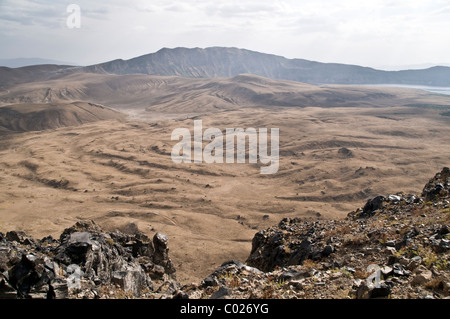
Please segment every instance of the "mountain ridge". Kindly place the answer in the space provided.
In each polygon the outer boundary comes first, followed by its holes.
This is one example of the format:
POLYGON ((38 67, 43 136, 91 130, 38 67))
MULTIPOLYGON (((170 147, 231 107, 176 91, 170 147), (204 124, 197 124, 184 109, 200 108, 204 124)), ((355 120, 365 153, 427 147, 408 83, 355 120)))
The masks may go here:
MULTIPOLYGON (((221 47, 193 48, 177 47, 175 48, 163 48, 157 51, 126 60, 117 59, 87 66, 48 66, 54 73, 56 68, 61 74, 74 73, 89 73, 126 75, 133 74, 142 74, 164 76, 177 76, 191 78, 203 78, 232 77, 244 73, 256 75, 279 80, 288 80, 313 84, 392 84, 438 86, 450 86, 450 67, 440 66, 417 70, 386 71, 352 64, 328 63, 307 60, 298 58, 290 59, 281 56, 232 47, 221 47)), ((16 78, 30 73, 29 68, 36 70, 36 66, 12 69, 3 67, 0 68, 0 87, 6 87, 5 76, 16 78)), ((22 83, 30 80, 23 78, 22 83)), ((42 78, 49 75, 42 73, 42 78)), ((44 65, 39 69, 45 69, 44 65)))
POLYGON ((163 48, 156 52, 126 60, 115 60, 84 68, 85 72, 93 68, 100 68, 108 73, 119 74, 141 73, 151 75, 171 75, 187 77, 232 77, 242 73, 247 73, 275 79, 288 80, 313 84, 401 84, 441 86, 450 85, 450 67, 437 66, 421 70, 384 71, 372 68, 349 64, 331 63, 324 63, 297 58, 291 59, 276 55, 232 47, 189 48, 178 47, 173 49, 163 48))
POLYGON ((4 59, 0 59, 0 66, 8 67, 12 68, 16 68, 35 65, 45 65, 49 64, 58 65, 80 65, 75 63, 71 62, 57 60, 51 59, 39 58, 33 57, 35 58, 18 58, 4 59))

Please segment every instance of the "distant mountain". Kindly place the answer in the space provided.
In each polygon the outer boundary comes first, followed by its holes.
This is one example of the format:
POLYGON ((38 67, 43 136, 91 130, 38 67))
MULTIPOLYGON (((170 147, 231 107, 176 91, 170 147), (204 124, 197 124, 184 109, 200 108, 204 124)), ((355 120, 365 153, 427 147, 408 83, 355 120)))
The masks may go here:
POLYGON ((389 71, 413 70, 417 70, 430 68, 436 66, 443 66, 450 67, 450 63, 423 63, 421 64, 417 64, 397 65, 389 65, 389 64, 377 66, 377 69, 389 71))
POLYGON ((450 86, 450 67, 438 66, 420 70, 388 71, 377 70, 372 68, 352 65, 333 63, 323 63, 299 59, 288 59, 281 56, 271 55, 243 49, 219 47, 203 48, 176 48, 172 49, 164 48, 156 52, 127 60, 117 60, 81 68, 77 71, 98 73, 127 74, 140 74, 174 76, 197 78, 230 77, 245 73, 252 74, 274 79, 290 80, 314 84, 393 84, 439 86, 450 86))
POLYGON ((313 84, 390 84, 436 86, 446 87, 450 86, 450 67, 439 66, 418 70, 386 71, 354 65, 331 63, 324 63, 300 59, 289 59, 279 56, 242 49, 221 47, 212 47, 208 48, 176 48, 172 49, 164 48, 156 52, 127 60, 120 59, 89 66, 45 65, 23 67, 15 69, 0 67, 0 89, 6 89, 12 85, 39 80, 53 79, 71 73, 90 73, 124 75, 139 74, 163 76, 177 76, 189 78, 229 78, 242 74, 250 74, 278 80, 288 80, 313 84))
POLYGON ((17 68, 26 66, 37 65, 51 64, 58 65, 78 65, 74 63, 55 60, 46 59, 38 58, 15 58, 13 59, 0 59, 0 66, 3 66, 11 68, 17 68))

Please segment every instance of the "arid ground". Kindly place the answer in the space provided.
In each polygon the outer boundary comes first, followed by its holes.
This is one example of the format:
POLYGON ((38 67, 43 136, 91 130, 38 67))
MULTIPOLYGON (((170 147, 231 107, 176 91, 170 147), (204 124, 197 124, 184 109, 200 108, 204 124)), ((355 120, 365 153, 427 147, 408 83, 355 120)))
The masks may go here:
MULTIPOLYGON (((120 107, 120 103, 108 103, 111 95, 105 94, 103 99, 88 94, 86 86, 79 83, 78 94, 67 91, 66 98, 60 94, 68 85, 61 85, 54 99, 34 93, 49 84, 14 88, 0 95, 3 107, 17 108, 19 113, 26 113, 20 103, 60 103, 64 100, 88 100, 110 106, 126 115, 119 116, 113 111, 96 113, 93 118, 75 118, 69 123, 53 126, 33 128, 25 121, 15 125, 19 132, 4 131, 0 136, 0 231, 22 230, 37 238, 56 236, 79 220, 92 219, 106 230, 119 229, 132 232, 138 229, 151 236, 157 231, 168 235, 171 257, 177 269, 177 280, 189 283, 203 278, 225 261, 232 259, 244 261, 249 255, 253 236, 259 230, 277 223, 284 217, 299 217, 311 219, 343 218, 351 211, 363 205, 368 198, 388 192, 420 193, 427 180, 443 167, 449 165, 450 117, 442 115, 442 110, 421 105, 450 103, 450 98, 428 96, 413 90, 402 90, 377 88, 368 95, 359 95, 371 88, 333 87, 316 89, 312 86, 299 84, 309 94, 295 97, 284 92, 286 83, 279 81, 283 91, 272 83, 258 84, 261 90, 256 97, 248 98, 248 84, 230 88, 228 80, 217 80, 208 87, 200 80, 193 80, 194 89, 183 88, 171 95, 166 85, 150 105, 141 93, 145 89, 134 86, 130 96, 139 96, 131 107, 120 107), (260 164, 176 164, 172 162, 171 151, 176 142, 170 139, 173 129, 185 127, 193 131, 193 119, 203 119, 203 128, 280 128, 280 168, 274 175, 260 175, 260 164), (347 99, 339 95, 333 108, 324 106, 334 93, 352 91, 356 96, 347 99), (353 101, 346 107, 345 101, 353 101)), ((71 116, 52 112, 43 115, 50 119, 56 115, 66 119, 71 116)), ((184 80, 170 78, 179 88, 184 80)), ((126 93, 121 104, 129 106, 126 93)), ((140 83, 148 88, 150 84, 139 78, 140 83)), ((72 114, 79 115, 79 110, 71 110, 72 114)), ((291 93, 301 89, 289 88, 291 93)), ((83 110, 90 112, 87 105, 83 110)))

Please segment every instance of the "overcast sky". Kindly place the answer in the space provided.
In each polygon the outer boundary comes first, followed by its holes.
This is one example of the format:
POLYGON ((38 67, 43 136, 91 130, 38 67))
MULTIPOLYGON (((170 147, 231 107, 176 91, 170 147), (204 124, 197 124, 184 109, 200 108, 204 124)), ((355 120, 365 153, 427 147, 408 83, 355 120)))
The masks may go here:
POLYGON ((225 46, 242 48, 294 58, 301 58, 323 62, 347 63, 375 67, 450 63, 450 0, 295 0, 249 0, 223 1, 201 0, 172 1, 152 0, 101 1, 73 0, 66 1, 50 0, 0 0, 0 58, 36 57, 66 61, 87 65, 112 60, 117 58, 128 59, 145 54, 155 52, 161 48, 225 46), (73 2, 81 8, 80 28, 70 29, 67 25, 67 6, 73 2))

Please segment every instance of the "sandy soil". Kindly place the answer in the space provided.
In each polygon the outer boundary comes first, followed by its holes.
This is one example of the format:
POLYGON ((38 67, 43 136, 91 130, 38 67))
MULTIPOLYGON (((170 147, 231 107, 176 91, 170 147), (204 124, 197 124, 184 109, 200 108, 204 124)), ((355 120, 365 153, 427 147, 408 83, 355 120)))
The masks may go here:
POLYGON ((103 121, 59 129, 0 136, 0 231, 23 230, 38 238, 50 235, 56 236, 79 220, 91 219, 107 230, 137 228, 150 236, 159 231, 169 236, 170 253, 177 269, 177 279, 186 283, 202 279, 224 261, 234 259, 245 261, 250 251, 252 238, 258 230, 277 223, 284 217, 323 218, 344 218, 347 213, 364 204, 368 197, 398 191, 418 193, 429 178, 449 163, 450 118, 439 115, 438 110, 400 106, 384 107, 314 108, 275 107, 218 110, 208 114, 194 112, 170 114, 162 112, 131 113, 130 121, 103 121), (193 130, 193 118, 203 120, 203 128, 280 128, 280 168, 276 175, 260 175, 259 164, 174 164, 169 156, 175 142, 170 139, 173 128, 185 127, 193 130))

